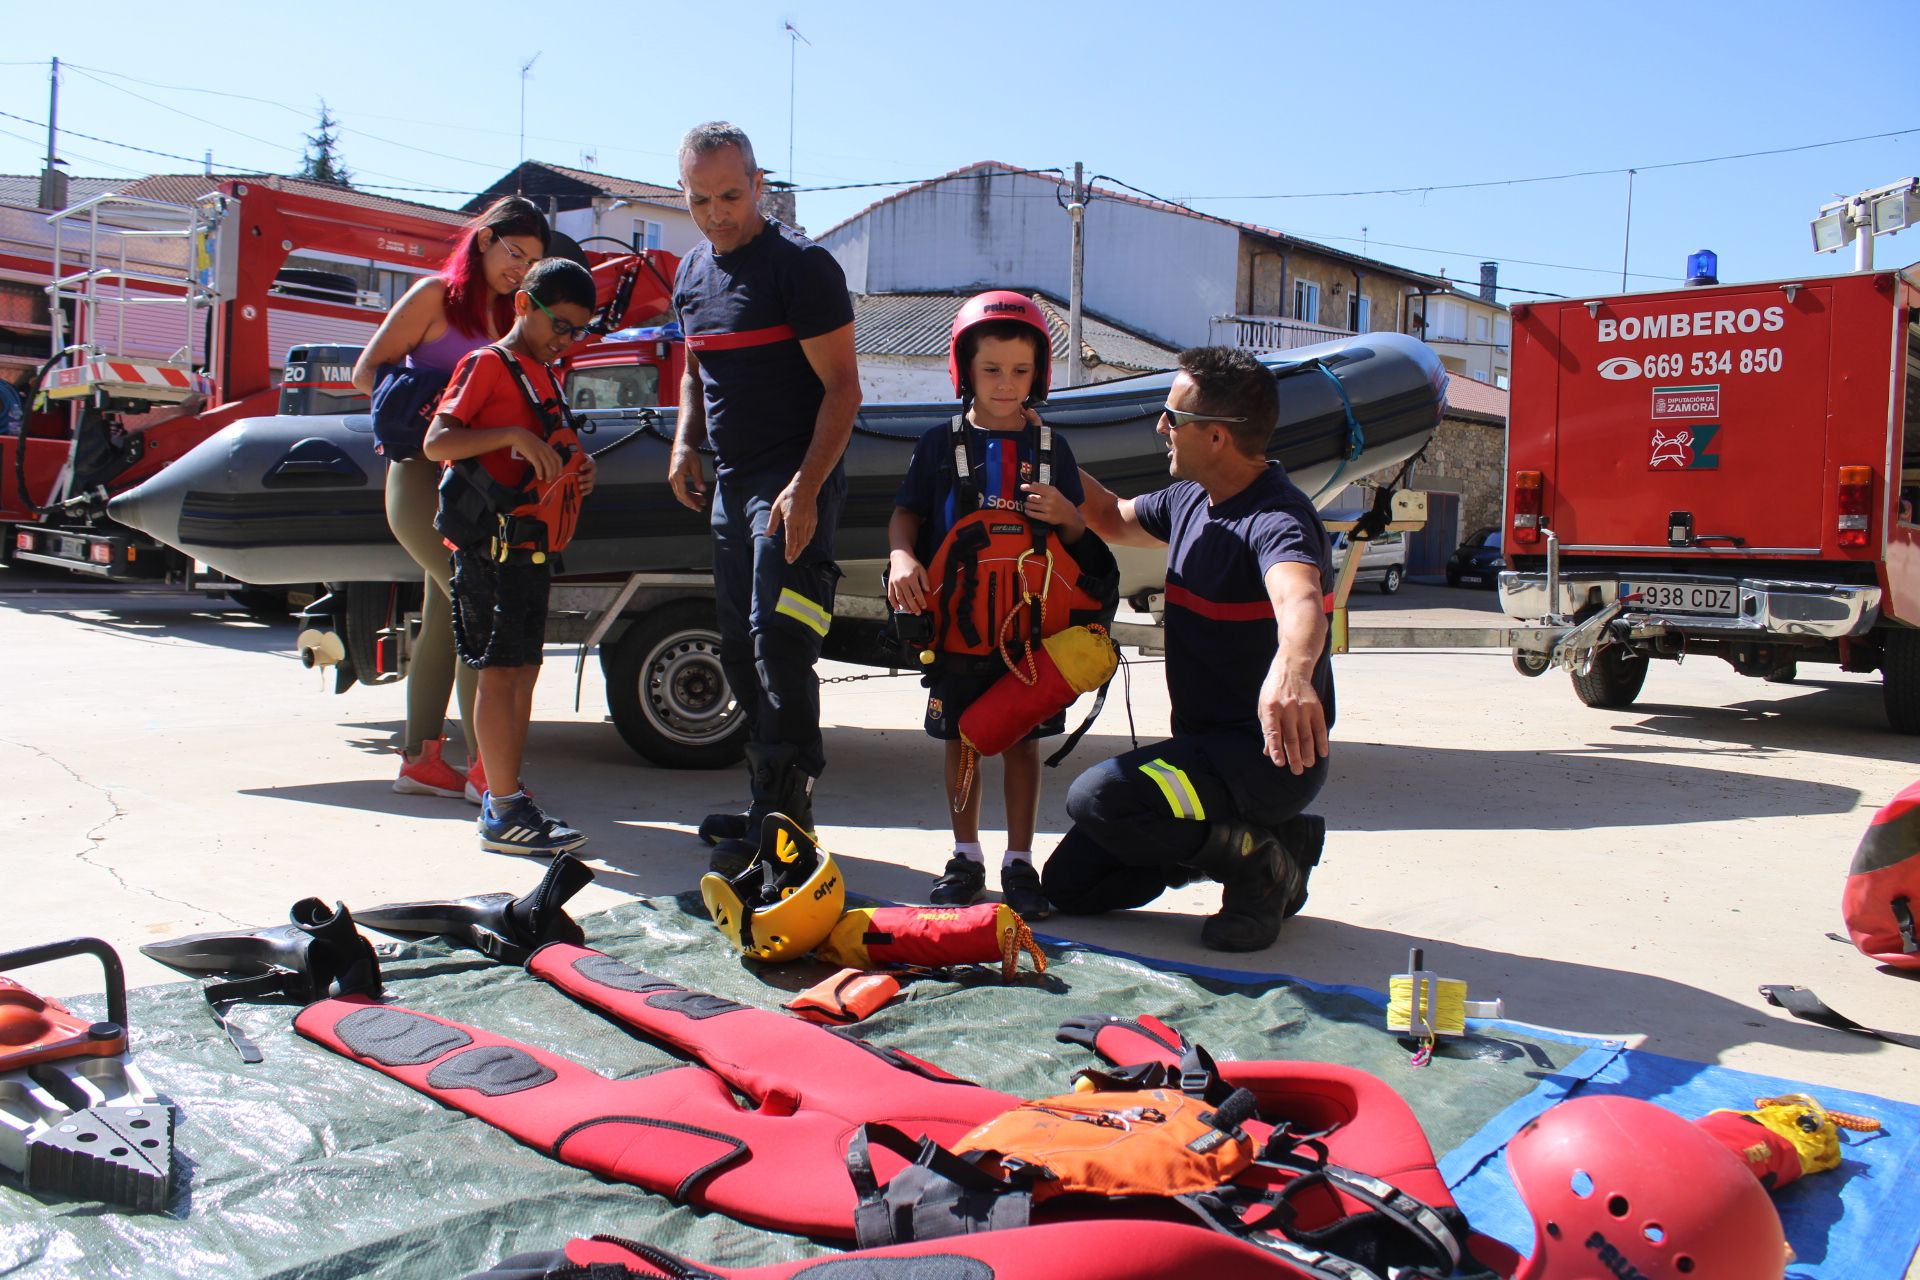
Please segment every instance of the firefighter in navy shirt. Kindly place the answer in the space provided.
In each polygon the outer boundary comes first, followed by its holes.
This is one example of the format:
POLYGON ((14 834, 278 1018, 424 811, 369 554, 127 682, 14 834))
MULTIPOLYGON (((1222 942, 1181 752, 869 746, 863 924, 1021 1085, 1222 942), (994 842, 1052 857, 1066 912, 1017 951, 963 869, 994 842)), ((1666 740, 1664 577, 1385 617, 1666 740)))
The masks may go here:
POLYGON ((1310 501, 1264 453, 1279 414, 1273 374, 1244 351, 1215 347, 1185 351, 1156 430, 1167 440, 1173 486, 1129 500, 1118 498, 1083 470, 1088 526, 1108 542, 1169 548, 1165 624, 1173 738, 1125 753, 1084 773, 1070 788, 1066 808, 1074 824, 1045 864, 1042 886, 1057 910, 1091 914, 1143 906, 1169 888, 1207 877, 1222 883, 1221 909, 1204 923, 1202 942, 1216 951, 1264 949, 1306 899, 1307 879, 1324 839, 1324 821, 1304 812, 1325 781, 1334 703, 1325 602, 1333 579, 1328 539, 1310 501))
POLYGON ((831 548, 847 485, 841 461, 860 401, 851 304, 841 268, 825 250, 758 211, 763 182, 748 137, 734 125, 710 122, 688 132, 679 151, 681 178, 690 214, 706 239, 685 256, 675 282, 674 299, 688 347, 669 480, 679 502, 699 511, 708 495, 699 450, 710 443, 716 459, 711 522, 722 667, 749 723, 750 806, 745 814, 712 814, 700 830, 714 844, 713 870, 730 876, 744 869, 757 850, 763 817, 777 811, 812 831, 811 793, 824 764, 815 665, 831 620, 838 569, 831 548))

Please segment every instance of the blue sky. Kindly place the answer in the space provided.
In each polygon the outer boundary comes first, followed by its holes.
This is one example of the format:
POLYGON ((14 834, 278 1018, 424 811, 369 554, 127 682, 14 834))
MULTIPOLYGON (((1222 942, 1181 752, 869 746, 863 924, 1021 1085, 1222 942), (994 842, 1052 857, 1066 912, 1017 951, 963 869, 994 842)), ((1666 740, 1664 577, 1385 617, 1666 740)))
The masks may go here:
MULTIPOLYGON (((671 184, 678 134, 697 120, 731 117, 754 136, 763 164, 805 187, 927 177, 982 159, 1103 174, 1218 215, 1259 223, 1422 270, 1475 280, 1481 258, 1500 259, 1502 284, 1577 296, 1619 290, 1628 205, 1624 173, 1447 191, 1435 188, 1634 166, 1629 286, 1678 279, 1689 251, 1716 249, 1723 279, 1768 279, 1851 270, 1853 254, 1814 256, 1806 224, 1825 200, 1920 173, 1920 104, 1898 67, 1920 42, 1920 2, 1877 0, 1826 9, 1787 3, 1452 4, 1140 3, 990 5, 738 0, 728 5, 333 4, 324 9, 209 2, 184 10, 106 1, 87 6, 85 25, 51 19, 52 5, 22 5, 10 15, 0 96, 0 172, 37 173, 44 149, 45 120, 48 56, 70 63, 61 94, 62 129, 198 159, 209 147, 222 169, 289 170, 322 95, 344 125, 343 159, 364 183, 475 191, 519 160, 520 63, 539 54, 525 85, 528 156, 671 184), (1657 165, 1903 131, 1903 136, 1680 168, 1657 165), (1383 188, 1398 194, 1277 199, 1383 188)), ((69 135, 62 148, 75 174, 102 176, 197 167, 69 135)), ((818 233, 894 188, 803 193, 800 220, 818 233)), ((1920 260, 1920 230, 1878 241, 1880 267, 1920 260)), ((432 203, 459 204, 463 195, 395 192, 432 203)))

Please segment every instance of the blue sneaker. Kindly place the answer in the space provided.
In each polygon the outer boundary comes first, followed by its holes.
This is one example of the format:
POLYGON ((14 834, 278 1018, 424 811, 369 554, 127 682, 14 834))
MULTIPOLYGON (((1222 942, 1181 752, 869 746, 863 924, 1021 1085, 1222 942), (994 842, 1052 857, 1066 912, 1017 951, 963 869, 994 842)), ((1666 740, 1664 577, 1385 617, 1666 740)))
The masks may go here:
POLYGON ((499 807, 492 793, 487 792, 478 825, 481 848, 488 851, 527 856, 552 857, 579 847, 587 841, 585 835, 546 815, 530 798, 525 796, 499 807))

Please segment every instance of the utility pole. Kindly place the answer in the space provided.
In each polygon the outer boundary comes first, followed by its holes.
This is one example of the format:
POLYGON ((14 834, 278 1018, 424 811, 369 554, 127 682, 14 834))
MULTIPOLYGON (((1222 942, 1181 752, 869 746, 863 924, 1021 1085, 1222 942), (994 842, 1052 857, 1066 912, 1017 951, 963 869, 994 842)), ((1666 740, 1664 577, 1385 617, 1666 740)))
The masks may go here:
POLYGON ((795 100, 795 93, 797 62, 797 47, 800 42, 810 43, 789 20, 784 25, 784 31, 790 35, 790 82, 789 105, 789 165, 784 177, 787 182, 792 183, 796 181, 794 172, 795 100))
POLYGON ((1635 170, 1630 168, 1627 172, 1628 176, 1625 227, 1623 243, 1621 291, 1626 293, 1628 285, 1628 255, 1630 247, 1631 219, 1635 170))
POLYGON ((1084 368, 1081 356, 1083 348, 1084 232, 1084 217, 1087 197, 1083 179, 1083 162, 1076 162, 1074 168, 1074 187, 1071 201, 1067 207, 1071 222, 1071 270, 1069 344, 1067 367, 1068 386, 1080 386, 1084 379, 1084 368))
POLYGON ((60 161, 57 154, 57 122, 59 87, 59 58, 51 58, 47 153, 39 187, 38 202, 41 208, 54 210, 66 208, 68 201, 68 176, 59 169, 60 161))
POLYGON ((531 70, 543 51, 537 52, 520 65, 519 156, 520 164, 526 160, 525 144, 525 118, 526 86, 531 70))

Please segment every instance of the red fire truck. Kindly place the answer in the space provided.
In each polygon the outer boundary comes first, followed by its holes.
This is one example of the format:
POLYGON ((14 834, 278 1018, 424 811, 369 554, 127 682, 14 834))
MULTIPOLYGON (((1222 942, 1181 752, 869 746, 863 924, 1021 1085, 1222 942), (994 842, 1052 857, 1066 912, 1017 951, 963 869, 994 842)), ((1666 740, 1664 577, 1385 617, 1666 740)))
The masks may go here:
MULTIPOLYGON (((367 403, 349 384, 352 354, 373 335, 391 298, 358 287, 354 277, 286 264, 298 252, 393 269, 396 294, 408 277, 436 269, 460 235, 460 215, 283 179, 208 181, 206 194, 185 204, 108 194, 51 215, 0 207, 0 279, 44 291, 52 355, 36 373, 22 430, 10 434, 0 422, 0 557, 53 565, 112 580, 191 579, 192 560, 107 518, 106 500, 138 484, 232 422, 277 413, 364 413, 367 403)), ((601 330, 665 318, 676 259, 661 253, 587 254, 600 287, 601 330)), ((647 338, 602 344, 588 360, 610 367, 586 383, 582 395, 627 404, 657 404, 657 388, 677 386, 679 343, 647 338)))
POLYGON ((1562 666, 1586 705, 1619 709, 1635 701, 1651 660, 1711 655, 1756 678, 1791 680, 1799 663, 1830 663, 1852 672, 1882 671, 1888 720, 1899 733, 1920 733, 1920 529, 1914 510, 1920 479, 1920 275, 1871 271, 1848 275, 1520 305, 1513 308, 1514 342, 1501 603, 1509 614, 1537 624, 1515 632, 1514 665, 1529 676, 1562 666))

